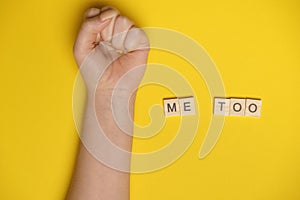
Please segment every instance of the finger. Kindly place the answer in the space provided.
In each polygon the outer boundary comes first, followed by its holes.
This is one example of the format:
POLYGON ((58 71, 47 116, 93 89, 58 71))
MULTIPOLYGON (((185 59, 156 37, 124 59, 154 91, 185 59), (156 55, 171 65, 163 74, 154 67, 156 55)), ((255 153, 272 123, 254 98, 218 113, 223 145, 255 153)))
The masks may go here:
MULTIPOLYGON (((101 10, 98 8, 92 8, 88 9, 85 13, 85 18, 91 18, 96 16, 100 14, 101 10)), ((100 33, 98 33, 96 38, 95 43, 99 43, 101 38, 100 33)))
POLYGON ((114 26, 114 29, 112 39, 112 43, 113 47, 119 50, 125 51, 124 44, 128 30, 134 25, 132 21, 127 18, 123 16, 118 16, 116 19, 114 26))
POLYGON ((101 8, 101 12, 103 12, 111 9, 115 10, 116 9, 110 6, 105 6, 101 8))
POLYGON ((119 14, 119 13, 116 9, 108 7, 104 9, 104 10, 100 15, 102 19, 105 19, 110 18, 111 20, 107 27, 101 32, 101 36, 102 40, 107 41, 111 41, 112 36, 114 28, 114 26, 116 18, 119 14))
POLYGON ((103 19, 98 15, 96 16, 91 18, 87 18, 83 23, 80 30, 78 35, 74 47, 74 54, 77 61, 79 65, 83 60, 88 53, 94 48, 97 43, 96 44, 97 34, 99 33, 109 24, 110 20, 109 18, 103 19))
POLYGON ((129 52, 137 50, 149 50, 149 43, 148 38, 144 31, 143 30, 139 28, 134 27, 129 30, 125 40, 124 46, 126 50, 127 51, 129 52))

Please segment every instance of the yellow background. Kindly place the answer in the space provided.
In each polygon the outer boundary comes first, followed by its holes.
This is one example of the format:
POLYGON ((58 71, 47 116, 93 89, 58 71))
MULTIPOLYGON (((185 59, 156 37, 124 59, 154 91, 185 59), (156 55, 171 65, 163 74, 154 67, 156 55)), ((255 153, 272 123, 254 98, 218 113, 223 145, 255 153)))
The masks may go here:
MULTIPOLYGON (((262 118, 227 117, 221 137, 213 151, 203 160, 198 159, 198 153, 207 129, 211 112, 211 100, 201 77, 193 77, 192 67, 184 68, 184 62, 171 55, 154 51, 150 53, 149 62, 160 62, 175 68, 188 77, 197 93, 201 115, 201 121, 197 135, 193 143, 181 158, 171 165, 156 172, 145 174, 131 175, 131 200, 179 199, 232 200, 245 199, 300 200, 300 125, 299 121, 300 103, 300 4, 298 0, 208 1, 197 0, 175 1, 107 0, 100 3, 114 6, 142 27, 160 27, 173 29, 192 37, 205 48, 217 65, 223 79, 227 96, 250 97, 262 98, 262 118)), ((77 68, 72 56, 72 47, 84 10, 92 5, 99 5, 98 1, 60 0, 42 1, 38 0, 18 1, 2 0, 0 10, 0 77, 1 89, 0 112, 1 116, 0 137, 0 200, 18 199, 27 200, 50 200, 63 199, 68 186, 73 167, 78 141, 72 114, 72 91, 77 68)), ((166 91, 148 86, 140 89, 137 101, 136 121, 141 124, 147 124, 150 119, 143 114, 154 103, 161 102, 161 97, 171 95, 166 91)), ((164 146, 172 138, 163 131, 149 140, 135 140, 134 151, 145 152, 164 146)), ((177 128, 179 118, 169 118, 168 125, 177 128)))

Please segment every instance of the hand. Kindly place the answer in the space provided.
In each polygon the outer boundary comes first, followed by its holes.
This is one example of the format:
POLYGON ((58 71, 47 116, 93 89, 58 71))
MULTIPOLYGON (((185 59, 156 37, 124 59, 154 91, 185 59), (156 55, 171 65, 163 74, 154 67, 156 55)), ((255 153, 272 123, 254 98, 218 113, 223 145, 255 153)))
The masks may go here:
MULTIPOLYGON (((99 80, 99 77, 93 77, 94 81, 100 81, 98 84, 102 88, 97 88, 102 90, 114 88, 116 83, 125 73, 134 68, 146 64, 149 48, 148 39, 142 30, 135 27, 132 21, 123 16, 120 16, 117 10, 109 7, 105 7, 101 9, 96 8, 92 8, 87 11, 85 15, 85 19, 77 38, 74 48, 74 55, 77 63, 80 68, 84 65, 92 65, 97 62, 98 66, 87 66, 90 74, 96 74, 98 69, 98 74, 104 73, 99 80), (88 63, 84 63, 87 59, 88 56, 88 63)), ((139 83, 143 75, 143 73, 138 76, 140 77, 135 76, 135 82, 139 83)), ((82 77, 87 81, 86 79, 92 79, 89 77, 82 77)))

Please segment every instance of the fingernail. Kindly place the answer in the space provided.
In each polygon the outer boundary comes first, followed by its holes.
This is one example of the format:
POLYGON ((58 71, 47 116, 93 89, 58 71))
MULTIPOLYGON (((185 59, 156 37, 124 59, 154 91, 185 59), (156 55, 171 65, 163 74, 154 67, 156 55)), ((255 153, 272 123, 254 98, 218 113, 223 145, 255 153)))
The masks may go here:
POLYGON ((100 14, 100 9, 98 8, 93 8, 93 15, 96 16, 100 14))
POLYGON ((90 18, 94 17, 100 14, 100 9, 96 8, 91 8, 86 12, 85 17, 90 18))
POLYGON ((105 6, 101 8, 101 12, 108 11, 106 10, 115 9, 113 7, 109 6, 105 6))
POLYGON ((108 10, 100 14, 100 17, 102 21, 104 21, 108 19, 112 18, 118 15, 118 12, 115 10, 108 10))

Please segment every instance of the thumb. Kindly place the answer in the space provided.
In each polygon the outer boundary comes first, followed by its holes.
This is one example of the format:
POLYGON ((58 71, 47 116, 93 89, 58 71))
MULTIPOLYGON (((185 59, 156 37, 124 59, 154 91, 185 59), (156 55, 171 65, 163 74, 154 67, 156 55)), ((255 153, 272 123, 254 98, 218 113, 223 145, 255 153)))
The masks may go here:
MULTIPOLYGON (((104 13, 100 15, 100 11, 99 10, 99 14, 95 16, 91 17, 87 16, 90 14, 86 14, 86 18, 82 24, 82 25, 78 34, 77 39, 74 46, 74 55, 78 65, 80 66, 84 59, 89 53, 95 47, 99 41, 99 37, 98 39, 97 36, 109 23, 114 15, 109 14, 103 15, 104 13)), ((96 8, 89 9, 86 13, 96 12, 96 8)))

